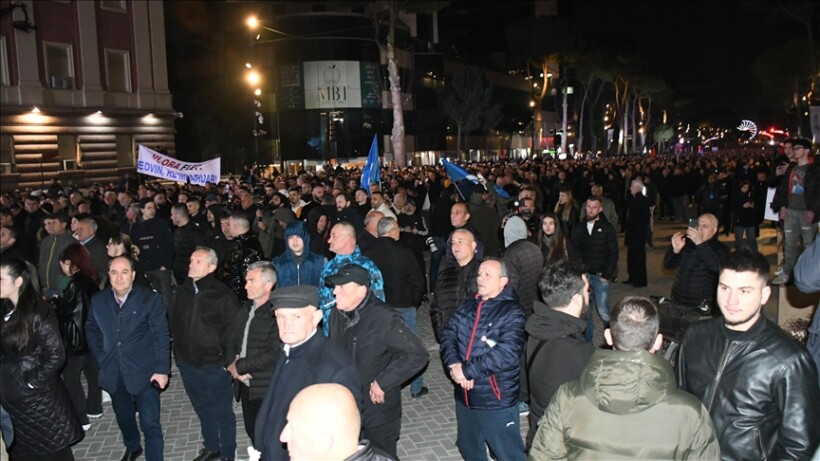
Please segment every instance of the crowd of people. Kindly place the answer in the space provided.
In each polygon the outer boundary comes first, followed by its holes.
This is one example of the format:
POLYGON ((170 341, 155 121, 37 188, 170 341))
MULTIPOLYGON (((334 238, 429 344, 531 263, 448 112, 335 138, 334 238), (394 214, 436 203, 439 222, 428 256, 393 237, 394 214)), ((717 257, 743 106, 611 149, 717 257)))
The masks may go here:
POLYGON ((426 302, 445 371, 453 382, 459 453, 467 460, 487 459, 487 446, 497 459, 634 458, 689 459, 811 458, 820 442, 818 375, 820 323, 815 317, 808 349, 788 337, 760 313, 771 293, 768 261, 757 252, 757 240, 766 209, 778 215, 784 260, 772 282, 816 291, 820 278, 816 233, 820 212, 820 169, 806 140, 792 139, 778 152, 743 150, 687 157, 635 157, 476 163, 468 166, 482 182, 452 181, 442 166, 383 169, 380 184, 360 184, 360 171, 327 165, 318 172, 262 179, 250 172, 214 185, 169 184, 126 177, 119 183, 81 188, 60 186, 0 195, 0 276, 2 284, 2 435, 12 460, 73 459, 71 448, 103 413, 101 389, 109 395, 125 449, 122 460, 163 460, 164 444, 160 415, 161 391, 168 386, 173 362, 200 423, 202 447, 195 461, 237 458, 235 400, 240 402, 251 459, 397 459, 397 442, 401 435, 402 387, 408 384, 414 400, 429 393, 422 376, 430 358, 417 332, 417 309, 426 302), (687 224, 671 238, 662 264, 677 271, 670 299, 676 306, 708 319, 689 329, 673 365, 659 355, 663 309, 648 299, 634 296, 610 302, 610 286, 619 280, 634 287, 648 286, 646 248, 655 246, 654 225, 659 219, 687 224), (602 321, 607 347, 595 348, 592 306, 602 321), (627 247, 627 274, 617 273, 620 242, 627 247), (519 416, 528 412, 529 432, 521 438, 519 416), (717 238, 735 232, 734 252, 717 238), (326 402, 327 420, 322 421, 316 401, 326 402), (348 420, 355 431, 330 426, 348 420), (337 434, 321 442, 316 434, 337 434))

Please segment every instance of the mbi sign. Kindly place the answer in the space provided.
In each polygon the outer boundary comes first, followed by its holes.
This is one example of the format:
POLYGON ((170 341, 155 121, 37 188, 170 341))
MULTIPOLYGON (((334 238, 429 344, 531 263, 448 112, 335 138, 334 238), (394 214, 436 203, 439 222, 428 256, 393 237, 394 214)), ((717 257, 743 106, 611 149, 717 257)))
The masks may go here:
POLYGON ((381 108, 378 63, 351 61, 314 61, 300 64, 281 66, 280 71, 280 92, 283 109, 326 109, 349 108, 381 108))

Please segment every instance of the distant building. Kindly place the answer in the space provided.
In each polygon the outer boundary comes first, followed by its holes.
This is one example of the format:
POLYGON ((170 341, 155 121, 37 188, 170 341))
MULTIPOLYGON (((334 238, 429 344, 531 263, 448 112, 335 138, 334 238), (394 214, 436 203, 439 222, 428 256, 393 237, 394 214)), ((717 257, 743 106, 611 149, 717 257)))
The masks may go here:
POLYGON ((79 185, 117 181, 125 172, 133 172, 138 143, 175 156, 174 127, 175 115, 168 86, 163 1, 116 0, 68 1, 0 0, 0 104, 2 108, 0 119, 0 183, 3 190, 12 190, 19 187, 38 187, 56 177, 64 185, 71 181, 79 185))

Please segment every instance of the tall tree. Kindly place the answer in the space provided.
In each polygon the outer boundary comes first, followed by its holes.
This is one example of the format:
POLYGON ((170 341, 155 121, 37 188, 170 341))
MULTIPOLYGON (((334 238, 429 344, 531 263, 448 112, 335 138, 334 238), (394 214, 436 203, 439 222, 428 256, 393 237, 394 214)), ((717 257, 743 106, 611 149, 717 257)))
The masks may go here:
POLYGON ((451 79, 443 101, 443 108, 456 125, 457 129, 457 151, 460 155, 462 148, 462 136, 469 133, 478 128, 490 129, 498 123, 500 107, 492 104, 492 99, 494 87, 482 70, 472 67, 460 67, 451 79))
MULTIPOLYGON (((534 130, 540 130, 543 124, 542 111, 543 101, 549 93, 550 85, 553 77, 558 78, 557 72, 559 64, 571 65, 575 64, 583 50, 584 44, 580 31, 562 17, 557 15, 551 16, 540 16, 512 25, 506 31, 508 47, 512 54, 520 57, 525 67, 528 80, 532 86, 532 95, 535 105, 534 130)), ((533 150, 540 150, 540 140, 542 136, 538 135, 533 150)))

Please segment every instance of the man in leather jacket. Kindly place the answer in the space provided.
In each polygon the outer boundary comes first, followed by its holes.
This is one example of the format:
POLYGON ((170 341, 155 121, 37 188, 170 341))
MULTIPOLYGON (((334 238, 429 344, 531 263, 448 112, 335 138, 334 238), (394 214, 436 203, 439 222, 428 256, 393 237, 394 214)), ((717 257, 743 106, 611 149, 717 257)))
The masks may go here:
POLYGON ((287 424, 279 436, 282 443, 286 443, 291 460, 319 459, 353 461, 392 461, 396 459, 366 440, 359 441, 360 423, 360 416, 354 395, 343 385, 332 383, 311 385, 298 393, 291 402, 287 416, 287 424))
POLYGON ((724 317, 698 322, 690 327, 681 346, 677 367, 679 387, 699 397, 712 417, 724 460, 768 459, 810 459, 820 443, 820 393, 816 368, 806 349, 762 315, 762 308, 772 292, 768 284, 769 264, 761 254, 746 249, 731 254, 722 261, 717 292, 717 303, 724 317))
POLYGON ((230 217, 230 232, 232 236, 231 245, 223 265, 223 281, 234 291, 240 303, 247 301, 248 297, 245 287, 245 277, 250 265, 263 259, 264 254, 259 241, 254 234, 250 232, 250 224, 245 213, 241 212, 233 212, 230 217))

